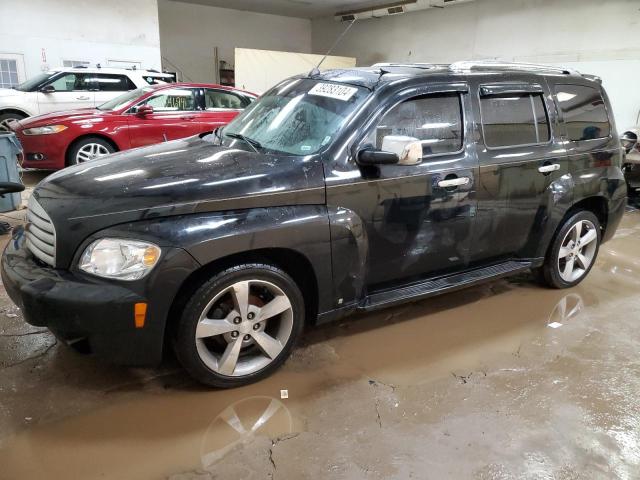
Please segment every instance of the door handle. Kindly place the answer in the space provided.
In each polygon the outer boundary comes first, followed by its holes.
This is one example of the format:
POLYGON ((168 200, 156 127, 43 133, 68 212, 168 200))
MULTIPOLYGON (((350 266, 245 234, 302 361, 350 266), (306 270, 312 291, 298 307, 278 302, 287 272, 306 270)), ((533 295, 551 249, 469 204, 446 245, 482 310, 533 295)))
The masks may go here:
POLYGON ((561 165, 557 164, 548 164, 539 167, 538 170, 541 173, 548 173, 559 170, 561 165))
POLYGON ((77 100, 88 100, 91 98, 88 96, 79 96, 81 97, 76 97, 77 100))
POLYGON ((457 177, 459 178, 455 178, 444 180, 442 180, 438 182, 438 186, 442 188, 456 187, 459 186, 466 185, 470 182, 470 178, 468 177, 457 177))
POLYGON ((191 120, 197 117, 194 115, 187 115, 185 116, 181 116, 181 119, 186 120, 191 120))

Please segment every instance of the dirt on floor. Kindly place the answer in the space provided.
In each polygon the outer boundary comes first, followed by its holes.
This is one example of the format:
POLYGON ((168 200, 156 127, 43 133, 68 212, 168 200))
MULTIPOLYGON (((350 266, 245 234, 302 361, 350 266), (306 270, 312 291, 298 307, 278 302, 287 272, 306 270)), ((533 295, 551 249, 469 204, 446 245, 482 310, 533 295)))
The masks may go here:
POLYGON ((596 266, 580 286, 562 291, 539 287, 525 275, 358 317, 311 330, 280 372, 257 384, 229 391, 209 390, 194 384, 171 359, 158 369, 124 369, 71 351, 44 329, 31 327, 22 321, 21 314, 0 288, 0 478, 227 479, 409 479, 579 479, 640 478, 640 359, 638 351, 640 300, 640 212, 630 207, 615 238, 602 247, 596 266))

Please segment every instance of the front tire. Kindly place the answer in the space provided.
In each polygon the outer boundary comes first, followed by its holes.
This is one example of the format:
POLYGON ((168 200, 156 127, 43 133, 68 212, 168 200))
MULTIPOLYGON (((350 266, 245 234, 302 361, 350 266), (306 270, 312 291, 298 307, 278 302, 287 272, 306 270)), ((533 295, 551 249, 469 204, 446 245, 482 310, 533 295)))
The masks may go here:
POLYGON ((174 335, 174 350, 179 361, 191 376, 205 385, 222 388, 237 387, 258 381, 271 374, 286 360, 300 336, 304 326, 304 300, 298 287, 288 274, 273 266, 264 264, 246 264, 224 270, 200 286, 187 302, 174 335))
POLYGON ((10 123, 15 120, 19 121, 27 117, 26 116, 16 112, 9 112, 0 114, 0 131, 10 131, 9 124, 10 123))
POLYGON ((580 211, 569 217, 564 223, 556 235, 548 251, 543 265, 533 273, 548 286, 560 289, 573 287, 582 281, 587 275, 595 262, 601 241, 601 228, 598 219, 591 211, 580 211))
POLYGON ((67 166, 80 164, 115 152, 116 148, 111 143, 104 139, 99 137, 86 137, 74 143, 69 150, 67 157, 67 166))

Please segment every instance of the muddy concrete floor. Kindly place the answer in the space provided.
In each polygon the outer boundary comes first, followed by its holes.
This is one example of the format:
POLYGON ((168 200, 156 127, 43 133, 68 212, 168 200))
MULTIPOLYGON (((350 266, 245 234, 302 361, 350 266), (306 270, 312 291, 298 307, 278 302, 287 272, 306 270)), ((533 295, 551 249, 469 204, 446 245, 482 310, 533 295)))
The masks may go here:
POLYGON ((26 326, 19 311, 0 288, 0 478, 169 479, 432 479, 455 478, 492 479, 640 479, 640 211, 630 207, 615 238, 603 246, 591 275, 577 288, 561 291, 537 287, 527 274, 311 330, 293 356, 278 373, 258 384, 229 391, 207 390, 191 382, 172 360, 155 370, 118 368, 60 346, 46 330, 26 326))

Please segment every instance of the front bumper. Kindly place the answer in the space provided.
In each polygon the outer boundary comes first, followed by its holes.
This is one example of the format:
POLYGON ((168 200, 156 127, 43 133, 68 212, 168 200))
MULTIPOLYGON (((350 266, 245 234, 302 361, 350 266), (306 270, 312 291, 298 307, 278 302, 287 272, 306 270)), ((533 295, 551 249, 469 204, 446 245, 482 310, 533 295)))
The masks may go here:
POLYGON ((61 169, 65 167, 65 153, 69 142, 63 132, 61 133, 49 135, 38 135, 28 136, 23 134, 21 126, 14 123, 12 127, 14 131, 21 143, 24 151, 23 168, 56 169, 61 169))
POLYGON ((65 270, 59 270, 39 265, 25 247, 24 229, 19 227, 5 249, 0 268, 3 282, 10 297, 23 311, 24 319, 31 325, 47 327, 59 338, 70 341, 87 340, 90 351, 115 363, 130 365, 153 365, 161 361, 167 308, 163 307, 164 317, 149 307, 144 328, 136 328, 134 320, 134 304, 141 302, 150 302, 148 296, 140 294, 126 284, 114 284, 88 276, 84 277, 65 270))

